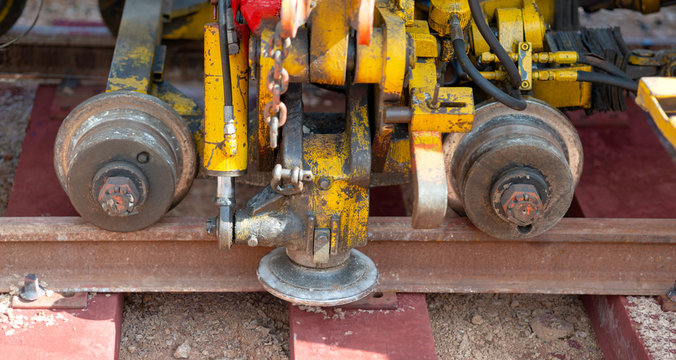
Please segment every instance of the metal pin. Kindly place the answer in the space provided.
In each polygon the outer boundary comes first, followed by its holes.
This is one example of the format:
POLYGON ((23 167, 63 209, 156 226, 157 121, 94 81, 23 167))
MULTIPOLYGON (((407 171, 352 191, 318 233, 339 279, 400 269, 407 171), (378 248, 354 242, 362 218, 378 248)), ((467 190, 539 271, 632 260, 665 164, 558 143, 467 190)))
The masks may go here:
POLYGON ((438 99, 440 87, 440 83, 436 83, 432 99, 431 100, 428 105, 432 108, 436 108, 435 109, 439 107, 438 99))
POLYGON ((270 130, 270 146, 272 149, 276 149, 277 147, 278 134, 279 126, 279 120, 276 116, 271 118, 271 120, 269 124, 270 130))

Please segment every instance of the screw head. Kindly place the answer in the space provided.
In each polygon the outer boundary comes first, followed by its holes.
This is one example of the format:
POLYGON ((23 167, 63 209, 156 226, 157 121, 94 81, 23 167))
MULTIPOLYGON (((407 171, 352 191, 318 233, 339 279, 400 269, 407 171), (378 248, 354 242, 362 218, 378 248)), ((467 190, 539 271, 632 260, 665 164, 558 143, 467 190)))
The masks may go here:
POLYGON ((538 192, 534 185, 528 184, 511 184, 504 192, 500 198, 500 202, 505 215, 509 221, 519 226, 525 226, 533 224, 543 209, 543 205, 538 192))
POLYGON ((526 51, 527 51, 531 48, 530 47, 528 43, 522 43, 520 47, 521 47, 521 50, 526 51))
POLYGON ((139 198, 139 191, 137 187, 131 179, 125 176, 119 176, 115 177, 107 177, 99 192, 98 200, 103 210, 110 216, 126 216, 134 214, 137 201, 139 198))
POLYGON ((325 190, 330 188, 331 184, 331 180, 327 177, 321 177, 318 182, 318 184, 319 188, 325 190))
POLYGON ((521 82, 521 88, 529 88, 530 86, 530 82, 526 80, 525 80, 521 82))
POLYGON ((139 153, 137 156, 137 161, 142 164, 144 164, 148 162, 149 160, 149 155, 146 151, 139 153))
POLYGON ((248 246, 252 247, 256 247, 258 245, 258 241, 256 237, 255 236, 251 236, 247 241, 248 246))
POLYGON ((230 43, 232 44, 228 44, 228 48, 229 54, 235 54, 239 53, 240 49, 238 44, 234 43, 230 43))

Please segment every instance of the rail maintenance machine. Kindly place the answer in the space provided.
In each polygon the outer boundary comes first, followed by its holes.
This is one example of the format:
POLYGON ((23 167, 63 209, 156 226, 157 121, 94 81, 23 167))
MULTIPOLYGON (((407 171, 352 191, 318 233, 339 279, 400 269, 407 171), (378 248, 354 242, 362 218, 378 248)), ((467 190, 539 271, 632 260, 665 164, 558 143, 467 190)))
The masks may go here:
POLYGON ((448 209, 467 216, 478 229, 496 238, 514 240, 536 236, 552 228, 566 214, 582 171, 583 153, 577 132, 561 109, 583 109, 590 111, 624 110, 625 92, 637 93, 636 99, 672 143, 676 144, 675 100, 676 50, 628 50, 618 28, 579 28, 578 9, 629 8, 649 14, 667 3, 660 0, 499 0, 222 0, 218 1, 180 0, 99 0, 104 21, 118 38, 105 93, 90 98, 71 112, 57 134, 54 163, 60 183, 80 215, 103 230, 133 231, 149 227, 183 199, 197 175, 216 177, 219 215, 204 224, 224 252, 232 246, 276 247, 259 262, 257 275, 264 288, 279 297, 299 304, 340 305, 366 296, 379 281, 375 263, 356 248, 366 245, 370 187, 409 184, 413 193, 411 227, 415 230, 440 228, 448 209), (204 39, 204 111, 163 78, 166 50, 163 39, 204 39), (311 113, 304 111, 302 92, 312 87, 345 94, 345 111, 337 113, 311 113), (265 186, 235 212, 236 182, 265 186))

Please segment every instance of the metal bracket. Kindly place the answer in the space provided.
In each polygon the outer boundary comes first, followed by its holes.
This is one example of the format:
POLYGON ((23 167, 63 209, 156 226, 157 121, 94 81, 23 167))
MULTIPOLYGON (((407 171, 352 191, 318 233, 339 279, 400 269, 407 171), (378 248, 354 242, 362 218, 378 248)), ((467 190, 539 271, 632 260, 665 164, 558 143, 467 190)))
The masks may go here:
POLYGON ((88 292, 66 293, 62 293, 52 292, 34 301, 26 301, 17 296, 12 296, 12 308, 19 309, 83 309, 87 307, 88 303, 88 292))
POLYGON ((518 67, 521 79, 520 90, 532 90, 532 47, 531 43, 527 42, 519 42, 518 47, 518 67))
POLYGON ((447 204, 446 198, 448 194, 445 170, 444 157, 441 142, 441 133, 429 131, 411 131, 410 136, 412 169, 414 194, 414 202, 412 218, 412 227, 418 229, 427 229, 440 227, 446 214, 447 204))

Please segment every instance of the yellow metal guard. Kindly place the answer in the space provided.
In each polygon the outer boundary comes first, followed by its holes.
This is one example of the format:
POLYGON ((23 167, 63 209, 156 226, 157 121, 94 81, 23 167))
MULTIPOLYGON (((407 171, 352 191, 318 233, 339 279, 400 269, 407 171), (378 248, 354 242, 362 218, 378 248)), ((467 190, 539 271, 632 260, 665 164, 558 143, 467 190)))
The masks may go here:
POLYGON ((203 164, 208 174, 213 175, 225 175, 229 176, 240 175, 247 170, 247 123, 248 101, 248 57, 246 48, 242 48, 238 54, 230 55, 233 102, 237 143, 237 150, 235 154, 228 153, 224 145, 224 118, 223 107, 224 99, 222 70, 218 28, 218 24, 208 24, 204 26, 205 90, 205 107, 204 126, 205 136, 203 156, 203 164))

